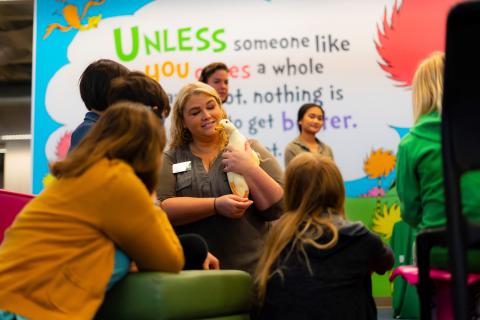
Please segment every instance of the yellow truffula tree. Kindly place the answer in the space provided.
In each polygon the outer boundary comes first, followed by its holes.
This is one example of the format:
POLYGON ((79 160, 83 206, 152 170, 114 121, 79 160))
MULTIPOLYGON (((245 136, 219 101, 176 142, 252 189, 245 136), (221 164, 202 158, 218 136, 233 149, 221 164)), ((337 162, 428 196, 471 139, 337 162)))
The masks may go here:
MULTIPOLYGON (((376 150, 372 150, 370 154, 364 162, 364 166, 363 169, 369 179, 377 179, 377 188, 383 190, 382 185, 382 178, 386 178, 394 169, 396 164, 396 157, 391 150, 384 150, 381 148, 376 150)), ((378 195, 376 200, 380 201, 378 195)), ((379 194, 379 192, 376 193, 379 194)))
POLYGON ((389 208, 385 203, 383 210, 381 204, 381 196, 384 194, 382 186, 382 179, 386 178, 394 169, 396 164, 396 157, 391 150, 384 150, 381 148, 376 150, 372 150, 370 154, 364 162, 364 170, 369 179, 377 179, 376 205, 373 226, 373 230, 381 234, 387 239, 391 237, 391 231, 393 228, 393 224, 400 219, 399 214, 398 206, 394 205, 389 208))
POLYGON ((393 230, 395 223, 401 220, 400 212, 400 208, 398 204, 394 204, 387 208, 387 204, 383 204, 383 210, 382 214, 375 214, 374 216, 372 229, 375 233, 379 234, 385 238, 385 240, 389 240, 391 238, 393 230))

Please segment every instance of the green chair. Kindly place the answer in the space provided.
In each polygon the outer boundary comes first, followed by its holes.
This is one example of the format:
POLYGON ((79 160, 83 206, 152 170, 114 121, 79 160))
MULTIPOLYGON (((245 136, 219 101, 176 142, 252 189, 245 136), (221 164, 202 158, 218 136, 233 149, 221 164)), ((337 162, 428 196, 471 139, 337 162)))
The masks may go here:
POLYGON ((165 319, 194 319, 239 320, 251 319, 249 315, 252 301, 252 279, 248 273, 236 270, 219 270, 201 271, 193 270, 191 271, 183 271, 179 274, 175 274, 155 272, 144 272, 132 273, 128 275, 107 293, 105 300, 97 314, 95 319, 113 319, 117 320, 128 319, 160 320, 165 319))
MULTIPOLYGON (((397 319, 418 319, 420 315, 420 310, 418 294, 415 286, 411 285, 401 277, 396 277, 393 282, 392 303, 393 317, 397 319)), ((392 236, 390 243, 391 247, 394 252, 395 258, 394 270, 401 266, 413 265, 413 244, 416 235, 414 231, 408 224, 401 220, 394 225, 392 236)))

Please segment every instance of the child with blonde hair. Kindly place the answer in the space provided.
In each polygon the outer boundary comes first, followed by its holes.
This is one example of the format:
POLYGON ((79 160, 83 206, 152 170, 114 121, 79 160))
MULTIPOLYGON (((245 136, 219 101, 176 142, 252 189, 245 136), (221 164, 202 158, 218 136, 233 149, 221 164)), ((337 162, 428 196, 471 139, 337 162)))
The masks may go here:
MULTIPOLYGON (((445 56, 443 52, 435 52, 421 62, 414 75, 412 89, 413 114, 415 123, 408 134, 403 137, 398 147, 396 179, 402 218, 406 222, 417 231, 429 228, 441 227, 446 225, 444 190, 444 183, 441 148, 441 115, 443 91, 443 77, 445 61, 445 56)), ((480 195, 477 191, 480 183, 480 173, 472 172, 462 177, 463 210, 468 219, 480 223, 480 195)), ((447 263, 433 259, 433 266, 438 267, 447 267, 447 263)))
POLYGON ((265 248, 258 265, 255 280, 261 305, 258 315, 260 319, 376 319, 376 309, 371 290, 371 272, 382 274, 393 267, 393 253, 378 236, 373 234, 362 223, 346 221, 344 212, 345 190, 342 177, 335 163, 327 157, 312 153, 303 153, 294 158, 286 169, 285 194, 285 212, 269 233, 265 244, 265 248))

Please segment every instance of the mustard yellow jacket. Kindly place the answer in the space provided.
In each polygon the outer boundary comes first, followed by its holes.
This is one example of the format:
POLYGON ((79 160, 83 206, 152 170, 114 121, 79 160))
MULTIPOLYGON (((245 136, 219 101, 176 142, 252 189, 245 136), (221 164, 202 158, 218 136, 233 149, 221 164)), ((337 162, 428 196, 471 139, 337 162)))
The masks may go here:
POLYGON ((140 270, 178 272, 183 268, 184 260, 182 248, 164 212, 154 205, 146 188, 130 166, 122 161, 103 159, 77 178, 63 178, 55 181, 25 207, 8 230, 0 247, 0 310, 9 311, 31 319, 92 319, 103 300, 107 285, 113 271, 115 244, 136 262, 140 270))

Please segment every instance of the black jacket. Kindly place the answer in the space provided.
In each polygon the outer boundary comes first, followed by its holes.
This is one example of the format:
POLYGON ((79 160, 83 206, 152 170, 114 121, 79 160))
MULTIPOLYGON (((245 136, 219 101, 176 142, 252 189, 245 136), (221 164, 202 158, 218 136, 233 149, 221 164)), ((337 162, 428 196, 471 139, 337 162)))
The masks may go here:
POLYGON ((273 268, 281 267, 283 275, 277 273, 271 277, 268 283, 265 301, 258 315, 260 319, 293 319, 297 320, 306 319, 377 319, 376 307, 372 296, 371 277, 372 271, 382 274, 393 267, 393 254, 390 248, 386 246, 378 236, 372 233, 360 223, 352 223, 339 218, 336 222, 339 229, 339 241, 333 248, 326 250, 320 250, 310 246, 305 246, 310 268, 301 252, 294 252, 288 257, 289 245, 282 253, 273 268))

